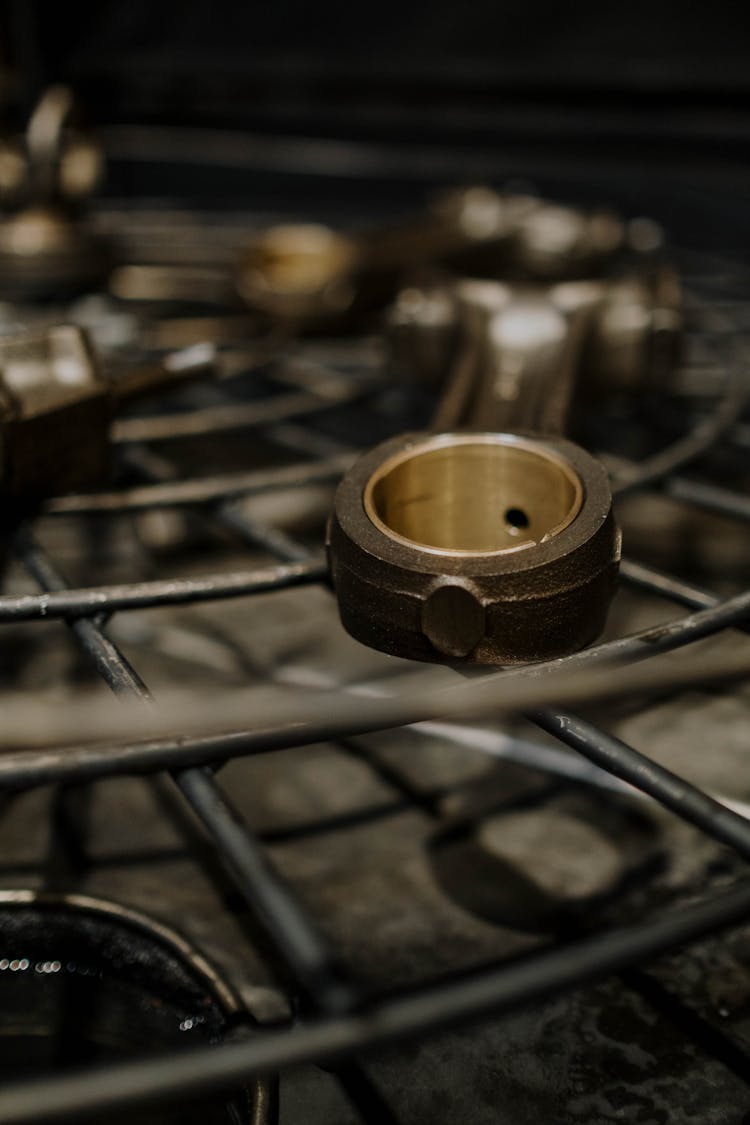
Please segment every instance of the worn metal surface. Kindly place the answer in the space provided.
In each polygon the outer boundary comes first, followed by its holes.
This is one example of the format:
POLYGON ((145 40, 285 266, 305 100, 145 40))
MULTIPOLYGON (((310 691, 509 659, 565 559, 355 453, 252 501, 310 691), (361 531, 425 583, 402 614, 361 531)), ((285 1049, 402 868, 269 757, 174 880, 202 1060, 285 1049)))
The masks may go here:
POLYGON ((337 491, 328 533, 328 551, 342 622, 355 638, 389 653, 424 660, 446 659, 482 664, 502 664, 549 658, 581 648, 600 634, 615 585, 621 543, 612 512, 610 490, 603 468, 580 448, 558 438, 521 438, 505 434, 412 434, 386 442, 360 459, 348 472, 337 491))

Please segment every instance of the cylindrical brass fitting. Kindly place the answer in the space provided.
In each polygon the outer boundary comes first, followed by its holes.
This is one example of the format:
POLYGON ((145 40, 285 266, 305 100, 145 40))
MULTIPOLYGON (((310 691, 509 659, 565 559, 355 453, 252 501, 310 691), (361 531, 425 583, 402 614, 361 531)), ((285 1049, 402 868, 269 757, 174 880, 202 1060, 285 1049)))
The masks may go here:
POLYGON ((582 449, 563 438, 489 433, 416 433, 389 440, 362 456, 346 474, 337 491, 326 542, 342 623, 354 638, 388 653, 421 660, 479 664, 503 664, 547 659, 582 648, 601 632, 615 587, 621 539, 615 523, 606 469, 582 449))

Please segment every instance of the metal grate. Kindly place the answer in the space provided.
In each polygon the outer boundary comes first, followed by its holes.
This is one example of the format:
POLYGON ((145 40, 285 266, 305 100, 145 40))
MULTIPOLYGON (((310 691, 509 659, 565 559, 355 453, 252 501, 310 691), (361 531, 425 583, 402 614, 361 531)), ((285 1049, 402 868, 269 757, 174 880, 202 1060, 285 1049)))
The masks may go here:
MULTIPOLYGON (((0 1119, 10 1122, 67 1120, 224 1087, 309 1062, 329 1064, 363 1121, 395 1121, 397 1117, 360 1060, 369 1050, 489 1015, 497 1016, 623 970, 633 969, 668 951, 750 918, 750 882, 741 874, 664 911, 645 910, 642 918, 597 932, 568 936, 524 955, 379 996, 358 984, 228 795, 218 770, 230 760, 333 739, 358 753, 405 804, 424 810, 430 804, 397 767, 387 769, 364 752, 357 735, 430 718, 441 705, 429 696, 432 672, 404 681, 416 694, 386 692, 406 672, 394 661, 398 675, 376 695, 356 695, 343 686, 335 713, 306 705, 271 724, 253 718, 238 691, 232 697, 248 717, 244 728, 217 713, 207 688, 201 697, 217 734, 191 734, 178 727, 157 737, 85 742, 60 734, 61 745, 13 749, 9 735, 0 762, 0 784, 9 795, 54 783, 70 787, 99 780, 167 771, 267 939, 274 964, 282 966, 301 1019, 255 1032, 244 1041, 9 1086, 0 1091, 0 1119)), ((237 373, 230 381, 183 393, 177 412, 125 418, 116 431, 122 486, 91 495, 58 498, 44 512, 44 527, 71 525, 77 569, 94 561, 108 520, 134 514, 174 510, 276 561, 246 569, 100 585, 68 586, 53 550, 41 547, 32 524, 21 529, 10 545, 16 560, 42 591, 0 596, 0 621, 32 631, 55 620, 69 630, 85 658, 115 694, 149 703, 150 689, 107 631, 111 615, 233 598, 247 600, 271 591, 326 583, 326 563, 316 545, 246 513, 244 500, 335 481, 352 456, 351 434, 365 446, 419 418, 420 400, 380 374, 369 340, 336 346, 317 341, 252 365, 233 344, 225 347, 225 362, 237 373), (259 443, 270 465, 197 476, 170 452, 176 435, 218 450, 229 432, 259 443)), ((614 481, 624 495, 654 489, 702 509, 745 523, 750 513, 747 496, 710 476, 717 465, 730 477, 748 440, 742 412, 747 392, 746 348, 738 294, 747 280, 740 274, 721 280, 701 264, 691 288, 691 359, 679 379, 672 406, 687 428, 667 440, 658 409, 646 418, 620 414, 612 460, 614 481), (626 463, 620 433, 627 433, 640 459, 626 463), (707 479, 683 473, 695 464, 707 479)), ((519 757, 534 767, 562 772, 602 790, 632 785, 711 838, 750 861, 750 819, 599 728, 595 721, 548 706, 563 680, 545 687, 544 666, 513 674, 515 691, 529 685, 527 713, 534 723, 606 773, 575 766, 573 756, 519 757)), ((609 638, 583 654, 555 662, 554 672, 583 673, 593 695, 605 685, 614 658, 636 669, 661 654, 744 626, 750 615, 750 590, 722 596, 630 557, 622 567, 623 584, 688 610, 668 623, 609 638)), ((456 698, 485 705, 489 691, 507 703, 501 672, 488 681, 456 682, 456 698)), ((588 433, 591 442, 612 431, 599 418, 588 433)), ((648 666, 630 690, 648 690, 648 666)), ((710 653, 696 681, 713 676, 710 653)))

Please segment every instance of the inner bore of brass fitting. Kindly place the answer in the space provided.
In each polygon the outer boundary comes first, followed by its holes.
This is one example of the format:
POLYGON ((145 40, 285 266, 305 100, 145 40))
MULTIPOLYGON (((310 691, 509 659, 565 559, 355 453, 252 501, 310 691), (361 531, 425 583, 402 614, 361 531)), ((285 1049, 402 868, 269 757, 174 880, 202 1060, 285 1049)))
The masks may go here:
POLYGON ((442 435, 390 457, 371 477, 365 489, 364 504, 369 519, 389 537, 431 551, 456 554, 492 554, 525 549, 550 537, 567 527, 579 512, 584 494, 580 479, 572 467, 550 451, 526 439, 500 434, 474 435, 442 435))

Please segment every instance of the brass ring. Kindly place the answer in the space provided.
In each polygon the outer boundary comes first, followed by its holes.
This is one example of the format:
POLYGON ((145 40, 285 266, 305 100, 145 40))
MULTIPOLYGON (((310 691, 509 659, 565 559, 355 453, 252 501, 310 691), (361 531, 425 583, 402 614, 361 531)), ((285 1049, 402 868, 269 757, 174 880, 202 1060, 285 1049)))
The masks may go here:
POLYGON ((411 434, 385 442, 356 461, 338 487, 328 533, 329 562, 343 625, 353 637, 382 651, 415 659, 497 664, 548 659, 583 647, 601 632, 616 581, 621 539, 613 518, 611 494, 605 468, 578 446, 562 438, 492 433, 411 434))

